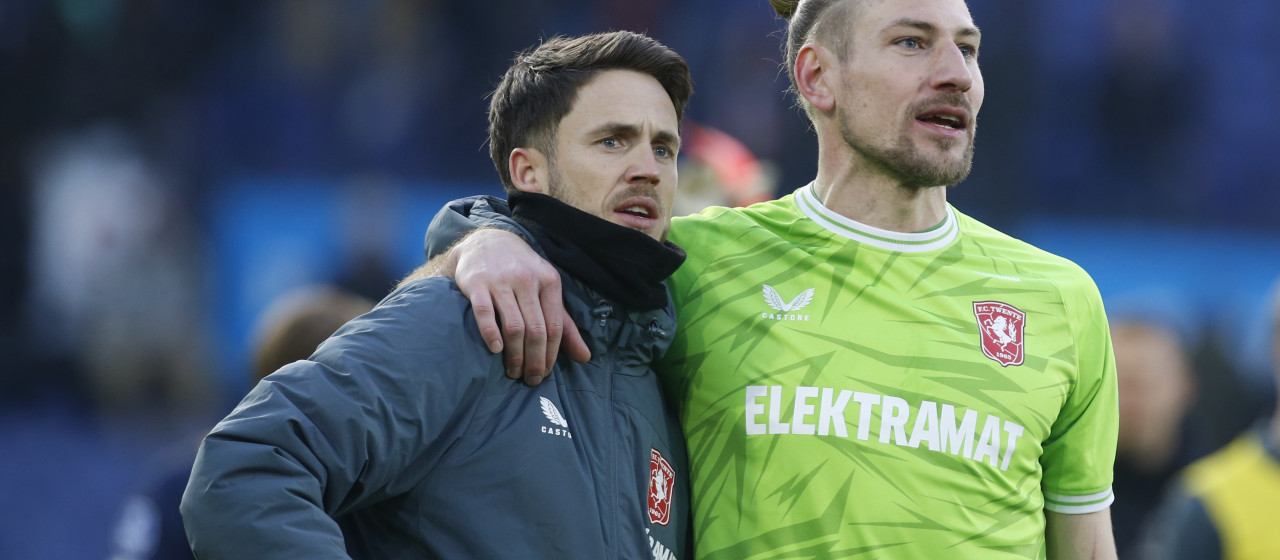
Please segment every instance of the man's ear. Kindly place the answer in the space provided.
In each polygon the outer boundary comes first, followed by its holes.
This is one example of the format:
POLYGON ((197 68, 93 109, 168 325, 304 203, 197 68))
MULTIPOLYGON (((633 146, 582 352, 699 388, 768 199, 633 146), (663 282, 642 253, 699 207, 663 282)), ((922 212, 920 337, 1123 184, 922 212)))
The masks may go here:
POLYGON ((533 148, 521 147, 513 150, 509 157, 509 171, 513 185, 520 191, 544 194, 548 194, 550 187, 549 182, 550 176, 548 158, 540 151, 533 148))
POLYGON ((835 105, 835 92, 839 85, 835 81, 838 75, 834 72, 838 61, 837 57, 829 50, 819 45, 810 43, 803 46, 798 53, 793 71, 797 90, 815 109, 824 112, 832 110, 835 105))

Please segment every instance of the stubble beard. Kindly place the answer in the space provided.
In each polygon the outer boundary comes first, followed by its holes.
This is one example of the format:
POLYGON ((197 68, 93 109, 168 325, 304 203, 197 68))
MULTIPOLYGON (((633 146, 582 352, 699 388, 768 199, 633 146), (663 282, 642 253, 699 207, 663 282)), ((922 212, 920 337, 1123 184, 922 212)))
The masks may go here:
MULTIPOLYGON (((880 146, 859 137, 853 132, 850 119, 842 107, 837 106, 837 115, 842 139, 865 163, 891 178, 904 188, 916 189, 955 185, 963 181, 971 171, 974 152, 973 133, 968 134, 963 156, 954 160, 944 155, 937 159, 928 157, 921 153, 912 140, 910 133, 911 120, 904 123, 895 142, 889 146, 880 146)), ((944 138, 931 140, 944 154, 952 149, 962 140, 944 138)), ((917 114, 917 111, 911 110, 907 114, 917 114)))
MULTIPOLYGON (((594 215, 596 211, 604 211, 603 207, 599 210, 582 208, 577 200, 569 200, 565 198, 566 193, 564 187, 565 181, 558 165, 554 160, 549 164, 549 183, 547 191, 548 195, 569 205, 594 215)), ((633 196, 645 196, 661 203, 656 187, 641 185, 634 185, 614 196, 605 205, 610 208, 615 204, 633 196)), ((663 228, 658 239, 659 242, 666 242, 670 228, 670 218, 663 216, 663 228)), ((597 215, 603 219, 605 217, 597 215)))
POLYGON ((574 201, 564 199, 566 194, 563 186, 565 182, 559 167, 553 156, 549 162, 549 182, 547 190, 548 195, 567 204, 574 205, 574 201))

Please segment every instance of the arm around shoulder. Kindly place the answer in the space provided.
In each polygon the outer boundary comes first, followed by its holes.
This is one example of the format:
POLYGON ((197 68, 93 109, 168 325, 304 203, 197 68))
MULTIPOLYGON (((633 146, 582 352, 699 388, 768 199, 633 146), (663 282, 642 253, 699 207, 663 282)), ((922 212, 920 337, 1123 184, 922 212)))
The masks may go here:
POLYGON ((491 253, 498 251, 518 251, 522 246, 526 248, 528 244, 517 234, 503 229, 487 227, 470 230, 460 236, 456 242, 439 251, 428 250, 429 261, 416 269, 403 279, 396 287, 399 288, 413 281, 434 276, 443 276, 456 279, 460 259, 467 255, 491 253))
MULTIPOLYGON (((424 238, 424 247, 428 262, 418 268, 400 282, 399 287, 415 280, 433 276, 455 277, 459 256, 471 249, 461 247, 482 230, 508 231, 517 236, 518 229, 509 217, 510 211, 504 201, 490 196, 472 196, 451 201, 439 210, 429 226, 424 238)), ((491 233, 481 233, 479 240, 488 239, 491 233)), ((470 244, 475 246, 476 240, 472 239, 470 244)))

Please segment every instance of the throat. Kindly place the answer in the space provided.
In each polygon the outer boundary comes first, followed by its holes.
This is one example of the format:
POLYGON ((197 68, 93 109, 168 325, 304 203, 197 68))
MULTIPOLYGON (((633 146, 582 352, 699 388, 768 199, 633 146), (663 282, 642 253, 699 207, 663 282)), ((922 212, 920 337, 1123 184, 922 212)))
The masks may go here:
POLYGON ((889 177, 882 175, 869 175, 836 187, 820 188, 815 181, 813 192, 821 204, 844 218, 882 230, 903 233, 917 233, 935 228, 946 219, 946 187, 922 187, 905 186, 889 177))

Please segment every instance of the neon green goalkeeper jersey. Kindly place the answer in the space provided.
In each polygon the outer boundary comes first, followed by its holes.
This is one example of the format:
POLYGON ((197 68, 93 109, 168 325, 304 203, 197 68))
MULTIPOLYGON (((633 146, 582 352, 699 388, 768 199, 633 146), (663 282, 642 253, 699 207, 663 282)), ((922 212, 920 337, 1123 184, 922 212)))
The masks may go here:
POLYGON ((1109 332, 1099 293, 1089 276, 1077 265, 996 231, 948 206, 945 221, 930 231, 907 234, 879 230, 841 217, 818 203, 811 184, 784 198, 743 209, 714 208, 672 223, 671 239, 688 251, 688 260, 669 281, 680 323, 675 342, 659 366, 672 401, 679 407, 692 463, 696 546, 698 559, 850 558, 949 559, 1045 558, 1045 510, 1073 514, 1101 511, 1112 503, 1111 483, 1118 422, 1116 380, 1109 332))

